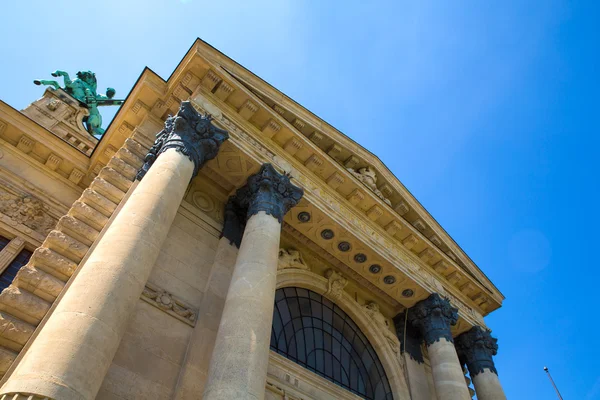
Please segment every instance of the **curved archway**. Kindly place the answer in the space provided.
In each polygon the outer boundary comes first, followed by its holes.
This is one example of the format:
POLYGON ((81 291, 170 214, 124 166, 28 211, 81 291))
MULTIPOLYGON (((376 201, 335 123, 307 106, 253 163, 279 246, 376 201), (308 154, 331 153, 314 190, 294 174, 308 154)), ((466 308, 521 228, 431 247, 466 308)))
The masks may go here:
POLYGON ((335 304, 349 316, 371 345, 382 366, 395 400, 410 399, 404 372, 404 366, 398 354, 393 351, 384 335, 367 315, 362 308, 350 295, 345 292, 339 297, 329 297, 328 288, 328 280, 321 276, 309 271, 294 269, 286 269, 278 272, 277 279, 277 289, 292 287, 307 289, 328 299, 335 304))

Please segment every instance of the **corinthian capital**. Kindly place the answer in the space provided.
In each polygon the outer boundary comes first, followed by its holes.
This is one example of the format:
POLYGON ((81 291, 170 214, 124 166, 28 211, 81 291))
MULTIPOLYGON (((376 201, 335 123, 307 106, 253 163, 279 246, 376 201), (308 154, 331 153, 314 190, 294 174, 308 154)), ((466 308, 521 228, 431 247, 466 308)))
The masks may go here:
POLYGON ((444 337, 447 341, 452 342, 452 338, 450 330, 450 326, 455 325, 458 319, 458 308, 453 308, 448 299, 441 297, 438 293, 433 293, 426 299, 419 302, 408 311, 408 320, 413 326, 419 330, 425 341, 428 346, 444 337))
POLYGON ((462 362, 466 363, 471 377, 483 372, 485 368, 498 375, 493 360, 493 356, 497 354, 498 347, 497 343, 497 339, 492 337, 490 331, 478 326, 476 326, 457 337, 455 345, 458 355, 462 362))
POLYGON ((211 115, 201 115, 188 100, 182 103, 178 112, 175 116, 169 116, 165 122, 164 129, 158 133, 154 144, 145 158, 145 163, 138 173, 137 179, 142 179, 156 159, 162 152, 172 148, 186 156, 194 163, 194 171, 192 177, 195 177, 205 162, 215 157, 222 143, 229 138, 228 132, 211 124, 211 115))
POLYGON ((262 165, 258 173, 249 177, 246 185, 238 190, 236 195, 241 205, 248 207, 247 218, 261 211, 274 217, 281 223, 284 215, 294 206, 299 202, 303 195, 303 190, 291 183, 289 174, 279 174, 272 165, 268 163, 262 165))

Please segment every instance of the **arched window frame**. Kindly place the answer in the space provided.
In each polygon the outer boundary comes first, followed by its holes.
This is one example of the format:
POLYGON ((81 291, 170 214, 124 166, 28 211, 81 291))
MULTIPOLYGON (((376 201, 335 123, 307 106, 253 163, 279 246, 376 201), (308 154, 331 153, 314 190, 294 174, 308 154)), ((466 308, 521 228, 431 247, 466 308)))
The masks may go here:
POLYGON ((376 326, 364 311, 361 305, 356 302, 346 291, 339 297, 330 297, 327 292, 328 288, 328 280, 321 276, 310 271, 295 269, 285 269, 279 271, 277 275, 277 289, 288 287, 296 287, 308 289, 327 298, 341 308, 355 323, 371 344, 380 360, 388 379, 395 400, 408 400, 410 397, 404 371, 405 367, 400 355, 393 351, 383 333, 376 326))

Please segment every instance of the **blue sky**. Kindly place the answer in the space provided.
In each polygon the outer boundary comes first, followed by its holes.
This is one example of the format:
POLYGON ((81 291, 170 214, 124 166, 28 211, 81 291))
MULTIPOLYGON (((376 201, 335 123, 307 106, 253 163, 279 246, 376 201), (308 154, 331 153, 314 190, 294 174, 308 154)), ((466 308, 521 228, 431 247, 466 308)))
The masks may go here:
POLYGON ((503 292, 506 298, 503 308, 486 318, 501 346, 496 362, 508 399, 556 399, 542 368, 547 365, 566 400, 600 399, 600 353, 594 332, 600 327, 596 291, 599 274, 594 253, 598 243, 598 123, 600 82, 598 6, 592 2, 542 1, 393 1, 389 2, 339 1, 121 1, 71 2, 12 1, 2 5, 3 21, 0 25, 0 98, 19 109, 41 95, 41 89, 30 82, 35 78, 48 78, 52 70, 95 70, 101 88, 112 85, 123 98, 146 65, 167 78, 197 36, 201 37, 378 155, 503 292))

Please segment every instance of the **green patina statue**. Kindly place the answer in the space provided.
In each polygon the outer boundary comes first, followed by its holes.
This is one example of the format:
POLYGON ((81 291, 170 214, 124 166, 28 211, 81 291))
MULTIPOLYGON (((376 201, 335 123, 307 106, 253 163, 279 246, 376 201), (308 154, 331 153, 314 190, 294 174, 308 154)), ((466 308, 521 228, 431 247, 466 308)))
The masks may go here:
POLYGON ((90 71, 83 71, 77 72, 77 79, 71 80, 68 73, 58 70, 50 74, 55 77, 63 76, 65 88, 61 88, 57 81, 51 80, 33 80, 34 84, 39 85, 46 85, 54 87, 56 89, 62 89, 78 101, 89 110, 89 114, 84 121, 88 132, 99 139, 104 133, 104 129, 102 129, 102 118, 98 110, 98 106, 121 105, 124 100, 117 100, 113 99, 116 92, 114 88, 107 88, 105 96, 97 93, 97 81, 94 73, 90 71))

